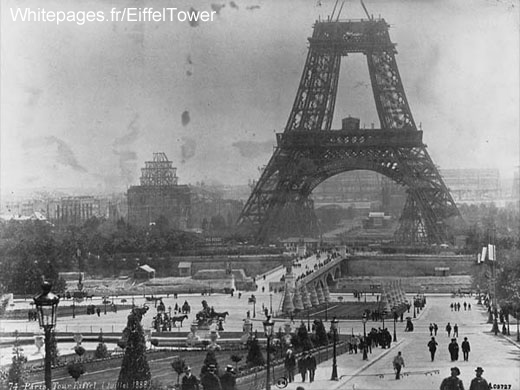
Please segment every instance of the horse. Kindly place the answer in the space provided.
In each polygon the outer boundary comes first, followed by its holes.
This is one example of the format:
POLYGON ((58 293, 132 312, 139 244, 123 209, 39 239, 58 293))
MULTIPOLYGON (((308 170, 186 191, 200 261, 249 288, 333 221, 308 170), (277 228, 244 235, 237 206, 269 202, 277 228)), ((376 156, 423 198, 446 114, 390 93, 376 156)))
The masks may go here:
POLYGON ((227 312, 216 312, 214 311, 210 314, 212 314, 212 317, 223 318, 224 322, 225 320, 227 315, 229 315, 230 314, 226 311, 227 312))
POLYGON ((181 316, 175 316, 171 317, 170 321, 172 322, 172 326, 176 326, 175 322, 180 322, 180 326, 182 327, 182 324, 184 320, 188 318, 188 315, 183 315, 181 316))

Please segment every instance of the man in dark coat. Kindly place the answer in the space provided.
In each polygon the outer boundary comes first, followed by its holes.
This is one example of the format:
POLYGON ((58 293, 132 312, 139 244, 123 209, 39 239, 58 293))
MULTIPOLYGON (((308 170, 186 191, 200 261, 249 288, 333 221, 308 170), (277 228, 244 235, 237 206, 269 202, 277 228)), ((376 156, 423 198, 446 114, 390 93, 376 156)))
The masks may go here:
POLYGON ((458 332, 458 328, 459 329, 457 324, 456 323, 453 327, 453 337, 457 337, 459 336, 458 332))
POLYGON ((448 322, 445 329, 446 329, 446 331, 448 335, 449 338, 451 335, 451 330, 452 328, 450 323, 448 322))
POLYGON ((296 367, 296 359, 291 349, 289 349, 286 354, 285 361, 284 359, 284 364, 287 374, 287 378, 289 382, 295 381, 294 380, 294 371, 296 367))
POLYGON ((482 379, 482 374, 484 370, 480 367, 477 367, 475 371, 476 371, 476 377, 471 381, 469 390, 488 390, 490 385, 487 382, 483 377, 482 379))
POLYGON ((452 338, 451 342, 448 346, 449 354, 450 352, 451 361, 456 361, 458 360, 459 350, 459 346, 455 338, 452 338))
POLYGON ((434 327, 434 336, 437 336, 438 326, 435 322, 433 325, 434 327))
POLYGON ((220 377, 221 387, 222 385, 222 390, 236 390, 236 377, 234 371, 233 373, 233 368, 231 365, 227 365, 225 373, 220 377))
POLYGON ((301 356, 299 360, 298 358, 298 370, 301 375, 302 382, 305 382, 307 370, 307 368, 305 356, 301 356))
POLYGON ((197 378, 191 373, 191 369, 192 368, 188 367, 184 376, 182 379, 181 390, 199 390, 199 382, 197 378))
POLYGON ((462 347, 464 361, 468 361, 470 349, 470 344, 467 338, 468 337, 464 337, 464 341, 461 344, 461 349, 462 347))
POLYGON ((207 370, 203 375, 201 378, 201 382, 203 390, 222 390, 221 383, 219 377, 215 374, 216 370, 216 366, 214 365, 209 365, 207 370))
POLYGON ((463 382, 458 378, 458 375, 460 375, 460 370, 456 367, 452 367, 451 370, 451 376, 444 379, 441 384, 440 386, 440 390, 464 390, 463 382))
POLYGON ((309 371, 309 381, 312 382, 314 381, 315 373, 317 365, 317 362, 315 356, 310 352, 309 351, 306 357, 306 362, 307 368, 309 371))
POLYGON ((434 337, 433 336, 427 345, 429 349, 431 357, 431 360, 433 363, 438 343, 436 341, 434 337))

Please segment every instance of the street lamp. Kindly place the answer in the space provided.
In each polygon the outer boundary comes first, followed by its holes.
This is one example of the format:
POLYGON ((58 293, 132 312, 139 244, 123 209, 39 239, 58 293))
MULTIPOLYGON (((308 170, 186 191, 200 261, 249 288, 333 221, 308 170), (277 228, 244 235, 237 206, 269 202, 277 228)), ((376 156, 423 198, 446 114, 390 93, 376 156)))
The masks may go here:
POLYGON ((416 306, 415 299, 414 297, 413 310, 413 318, 416 319, 416 306))
POLYGON ((516 312, 517 328, 517 341, 520 342, 519 320, 520 314, 520 310, 517 310, 516 312))
POLYGON ((393 310, 394 323, 393 334, 393 342, 397 342, 396 331, 396 324, 398 316, 397 311, 393 310))
POLYGON ((267 339, 267 359, 266 386, 266 390, 270 390, 271 389, 270 382, 270 342, 273 335, 274 327, 274 321, 271 320, 271 316, 267 316, 267 319, 263 322, 264 330, 265 335, 267 339))
POLYGON ((367 315, 365 311, 362 318, 364 335, 363 350, 363 360, 368 360, 367 351, 367 342, 366 329, 367 315))
POLYGON ((42 292, 33 298, 36 308, 40 328, 44 329, 45 337, 45 387, 47 390, 51 390, 52 386, 51 371, 51 333, 56 324, 57 312, 57 308, 60 298, 51 292, 52 285, 48 282, 42 282, 42 292))
POLYGON ((333 360, 332 371, 331 380, 332 380, 338 381, 337 366, 336 343, 337 337, 337 332, 338 320, 334 317, 331 322, 331 329, 333 337, 333 360))
POLYGON ((325 301, 326 306, 325 309, 325 320, 327 323, 328 319, 328 301, 325 301))

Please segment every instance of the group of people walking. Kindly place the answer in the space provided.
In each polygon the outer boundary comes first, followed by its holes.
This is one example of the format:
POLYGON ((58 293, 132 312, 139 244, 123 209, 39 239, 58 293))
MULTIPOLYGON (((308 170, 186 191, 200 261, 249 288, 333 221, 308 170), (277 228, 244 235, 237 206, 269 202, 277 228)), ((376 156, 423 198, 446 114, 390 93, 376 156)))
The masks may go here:
POLYGON ((461 304, 460 302, 450 303, 450 307, 451 311, 460 311, 462 306, 466 312, 466 310, 470 311, 471 309, 471 303, 468 303, 464 301, 462 305, 461 304))
POLYGON ((200 381, 196 376, 192 374, 190 366, 186 368, 185 374, 182 379, 181 390, 236 390, 236 376, 231 365, 227 365, 225 372, 220 376, 217 375, 217 369, 215 365, 209 365, 206 370, 201 376, 200 381))
MULTIPOLYGON (((471 348, 468 338, 464 336, 464 339, 460 346, 459 345, 456 338, 452 338, 448 346, 448 353, 449 351, 451 361, 456 361, 459 359, 459 355, 460 349, 462 349, 463 355, 463 361, 469 361, 469 355, 471 348)), ((427 344, 430 354, 431 360, 433 362, 435 358, 436 350, 437 352, 438 343, 433 335, 430 340, 427 344)))
POLYGON ((288 382, 294 382, 294 377, 295 371, 297 366, 299 374, 300 372, 302 382, 305 382, 307 377, 307 371, 309 374, 309 382, 314 382, 315 374, 317 366, 317 361, 315 356, 310 351, 304 352, 297 362, 295 355, 291 349, 287 350, 284 362, 284 366, 286 371, 286 375, 288 382))

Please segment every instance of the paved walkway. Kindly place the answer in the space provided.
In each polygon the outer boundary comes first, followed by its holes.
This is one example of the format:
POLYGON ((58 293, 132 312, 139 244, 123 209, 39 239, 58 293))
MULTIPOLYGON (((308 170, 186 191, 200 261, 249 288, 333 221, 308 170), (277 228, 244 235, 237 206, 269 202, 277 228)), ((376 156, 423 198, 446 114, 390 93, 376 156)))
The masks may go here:
MULTIPOLYGON (((486 323, 487 315, 472 297, 465 300, 472 303, 472 311, 451 312, 449 307, 450 301, 463 303, 465 299, 445 297, 429 297, 426 308, 414 322, 416 330, 412 333, 404 333, 402 324, 398 322, 397 343, 392 343, 391 350, 374 349, 368 360, 364 362, 361 355, 342 355, 337 358, 339 381, 331 381, 332 360, 321 363, 318 367, 314 383, 302 383, 299 374, 295 382, 288 385, 287 390, 294 390, 298 386, 302 386, 305 390, 344 389, 373 390, 377 389, 414 390, 438 390, 443 378, 449 376, 451 367, 456 366, 460 369, 465 388, 468 389, 476 367, 481 366, 485 370, 483 375, 490 383, 506 385, 509 389, 520 389, 520 346, 516 341, 516 326, 511 327, 512 336, 508 338, 501 335, 496 336, 490 332, 491 326, 486 323), (471 349, 468 363, 461 360, 455 362, 450 361, 447 346, 450 340, 444 330, 448 321, 459 326, 459 346, 465 336, 470 341, 471 349), (435 361, 431 363, 429 353, 426 345, 430 338, 428 327, 431 321, 439 324, 439 332, 436 339, 439 344, 435 361), (391 362, 398 351, 402 351, 405 362, 402 380, 396 380, 391 362)), ((388 326, 391 331, 392 322, 388 326)))

